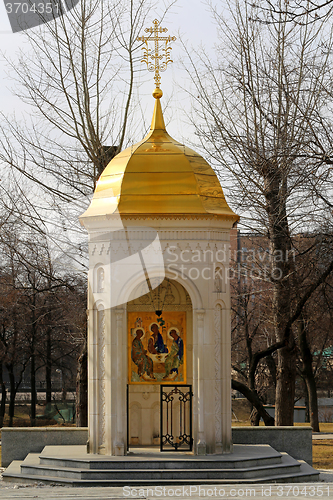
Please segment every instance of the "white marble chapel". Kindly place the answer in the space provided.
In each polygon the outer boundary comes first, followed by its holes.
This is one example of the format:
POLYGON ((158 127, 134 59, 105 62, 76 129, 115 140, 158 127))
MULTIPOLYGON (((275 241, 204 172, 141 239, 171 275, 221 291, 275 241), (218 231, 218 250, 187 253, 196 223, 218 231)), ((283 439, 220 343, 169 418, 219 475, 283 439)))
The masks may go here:
POLYGON ((190 385, 192 394, 191 423, 191 436, 194 454, 219 454, 232 452, 231 425, 230 310, 230 295, 227 273, 230 230, 238 218, 227 205, 222 188, 214 171, 200 155, 169 136, 165 127, 160 100, 162 92, 154 92, 155 106, 150 132, 142 141, 126 149, 112 159, 100 177, 90 206, 79 220, 89 233, 88 373, 89 451, 94 454, 125 455, 130 446, 152 446, 158 443, 161 435, 161 414, 160 386, 190 385))

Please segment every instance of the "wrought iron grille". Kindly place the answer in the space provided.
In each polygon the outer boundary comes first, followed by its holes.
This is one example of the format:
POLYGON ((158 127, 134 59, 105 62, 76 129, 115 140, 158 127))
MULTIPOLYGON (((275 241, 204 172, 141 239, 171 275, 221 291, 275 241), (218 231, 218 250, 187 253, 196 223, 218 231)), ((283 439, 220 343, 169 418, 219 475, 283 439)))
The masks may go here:
POLYGON ((193 394, 191 385, 160 385, 161 402, 160 407, 161 428, 160 435, 160 451, 192 451, 193 444, 192 429, 192 398, 193 394))

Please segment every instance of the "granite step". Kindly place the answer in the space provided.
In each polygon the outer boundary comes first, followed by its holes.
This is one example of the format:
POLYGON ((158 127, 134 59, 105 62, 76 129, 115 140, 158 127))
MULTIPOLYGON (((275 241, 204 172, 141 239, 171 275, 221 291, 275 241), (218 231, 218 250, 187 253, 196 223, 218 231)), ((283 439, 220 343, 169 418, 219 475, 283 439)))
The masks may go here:
POLYGON ((135 480, 185 479, 190 481, 194 479, 202 479, 200 480, 212 479, 216 480, 223 479, 233 479, 252 478, 258 476, 258 474, 262 477, 279 474, 296 473, 300 470, 300 464, 295 460, 287 456, 284 461, 279 464, 271 465, 264 465, 255 467, 238 469, 199 469, 195 468, 189 469, 155 469, 151 470, 138 468, 129 470, 125 469, 107 470, 103 469, 99 470, 81 470, 77 468, 57 467, 52 467, 38 464, 34 466, 26 465, 21 465, 21 473, 25 475, 31 475, 48 476, 64 478, 71 478, 74 480, 98 480, 103 479, 112 480, 116 479, 126 481, 130 479, 135 480))
MULTIPOLYGON (((122 457, 110 457, 106 459, 96 456, 82 456, 83 466, 78 468, 80 459, 75 457, 75 467, 59 466, 59 456, 49 456, 50 450, 45 450, 41 454, 29 454, 23 462, 13 462, 3 474, 4 481, 55 484, 71 486, 149 486, 217 484, 247 484, 281 482, 301 482, 318 481, 320 474, 304 462, 299 462, 285 453, 279 453, 272 449, 259 446, 256 451, 261 449, 262 461, 261 465, 237 467, 230 467, 227 456, 221 456, 220 461, 211 456, 205 457, 188 457, 180 459, 176 467, 171 468, 172 460, 167 458, 157 460, 164 465, 160 468, 148 468, 147 463, 153 465, 152 456, 146 461, 144 457, 132 457, 127 461, 122 457), (274 460, 279 459, 279 463, 265 462, 268 457, 274 460), (93 468, 87 468, 87 461, 95 463, 93 468), (40 463, 42 458, 51 461, 47 464, 40 463), (108 464, 108 468, 97 468, 100 461, 104 467, 108 464), (187 465, 182 469, 179 464, 184 461, 187 465), (215 468, 206 467, 210 461, 215 468)), ((233 457, 238 459, 243 449, 239 448, 233 457)), ((259 452, 255 460, 260 463, 259 452)))
POLYGON ((102 460, 96 461, 57 457, 53 456, 40 455, 40 464, 47 466, 65 467, 92 470, 114 469, 115 470, 125 469, 129 470, 142 469, 154 470, 169 469, 208 469, 212 470, 227 469, 243 469, 249 467, 257 467, 263 465, 270 465, 279 464, 281 460, 281 453, 275 452, 270 456, 268 455, 263 458, 223 461, 219 460, 189 459, 185 460, 176 458, 159 460, 153 459, 152 460, 132 459, 110 460, 102 460))
POLYGON ((212 479, 208 479, 203 482, 201 479, 197 479, 189 481, 180 479, 166 480, 162 479, 158 480, 142 480, 139 482, 135 480, 126 480, 126 482, 119 480, 76 480, 54 477, 36 476, 38 475, 31 476, 19 474, 13 474, 4 481, 12 481, 16 483, 32 484, 41 483, 51 485, 57 485, 77 487, 125 487, 123 486, 134 487, 142 486, 151 487, 160 486, 203 485, 220 485, 224 484, 229 485, 247 484, 290 483, 302 483, 309 482, 311 483, 319 481, 319 473, 313 473, 305 471, 301 471, 300 473, 296 474, 272 475, 272 476, 238 479, 222 479, 218 480, 212 479))

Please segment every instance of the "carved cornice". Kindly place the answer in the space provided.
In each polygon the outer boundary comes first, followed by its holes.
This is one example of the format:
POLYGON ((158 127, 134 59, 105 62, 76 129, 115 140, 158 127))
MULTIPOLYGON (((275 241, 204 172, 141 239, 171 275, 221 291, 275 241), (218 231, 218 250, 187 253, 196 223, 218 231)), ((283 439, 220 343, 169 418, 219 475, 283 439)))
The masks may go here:
MULTIPOLYGON (((186 220, 216 220, 235 221, 236 217, 238 221, 238 217, 234 215, 223 214, 210 214, 205 214, 121 214, 121 219, 124 220, 186 220)), ((111 220, 112 216, 109 217, 111 220)))
MULTIPOLYGON (((197 240, 211 242, 215 240, 219 242, 222 241, 229 242, 229 231, 224 229, 214 228, 182 228, 178 227, 174 228, 166 227, 159 228, 156 230, 148 227, 146 228, 132 227, 130 233, 131 240, 135 241, 140 240, 152 240, 152 231, 154 231, 154 236, 157 232, 160 240, 197 240)), ((89 245, 91 246, 95 244, 104 244, 107 242, 124 241, 128 242, 128 234, 119 231, 105 230, 91 240, 90 240, 89 245)))
MULTIPOLYGON (((130 247, 131 254, 135 253, 139 251, 146 253, 153 251, 157 254, 161 247, 164 254, 168 248, 176 247, 177 251, 200 252, 212 252, 216 253, 229 251, 229 242, 224 240, 217 240, 217 234, 210 235, 215 238, 208 240, 206 233, 198 234, 193 234, 193 238, 188 238, 189 235, 181 231, 167 231, 160 235, 160 244, 149 245, 145 246, 145 241, 149 240, 142 232, 138 235, 138 239, 133 241, 130 247)), ((89 252, 90 256, 100 257, 110 254, 111 243, 107 245, 101 241, 90 244, 89 252)), ((123 256, 127 256, 130 254, 129 249, 125 240, 114 240, 112 243, 112 251, 123 256)), ((224 262, 229 259, 219 258, 217 254, 214 261, 224 262)))

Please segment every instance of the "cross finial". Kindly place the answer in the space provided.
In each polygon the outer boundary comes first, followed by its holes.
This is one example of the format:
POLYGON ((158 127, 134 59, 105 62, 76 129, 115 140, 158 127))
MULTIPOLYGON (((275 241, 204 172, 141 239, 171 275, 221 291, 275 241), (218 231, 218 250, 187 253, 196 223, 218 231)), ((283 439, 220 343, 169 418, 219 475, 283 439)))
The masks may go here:
POLYGON ((160 87, 161 78, 160 73, 166 70, 168 63, 173 62, 170 56, 170 52, 172 49, 168 44, 172 41, 176 40, 176 36, 159 36, 160 33, 164 33, 169 30, 166 28, 159 27, 159 21, 155 19, 153 22, 153 27, 147 28, 144 31, 150 35, 146 36, 137 37, 137 41, 144 42, 145 46, 143 48, 144 52, 144 56, 141 62, 146 62, 149 71, 156 72, 154 77, 156 88, 152 95, 156 98, 160 98, 162 94, 160 87), (154 49, 148 47, 148 42, 154 42, 154 49), (160 42, 164 42, 162 49, 161 47, 162 55, 160 52, 160 42))

